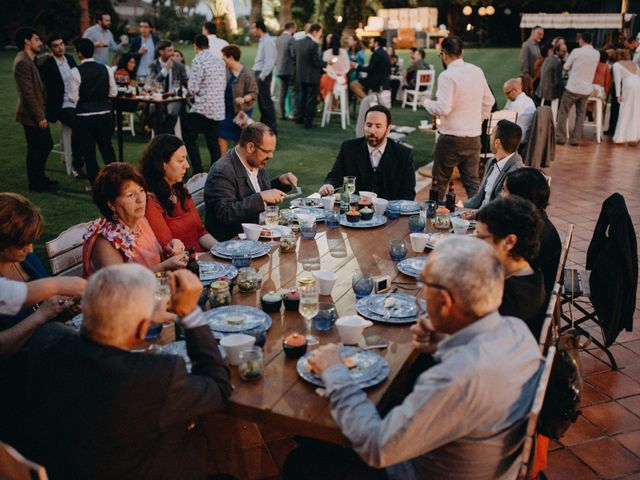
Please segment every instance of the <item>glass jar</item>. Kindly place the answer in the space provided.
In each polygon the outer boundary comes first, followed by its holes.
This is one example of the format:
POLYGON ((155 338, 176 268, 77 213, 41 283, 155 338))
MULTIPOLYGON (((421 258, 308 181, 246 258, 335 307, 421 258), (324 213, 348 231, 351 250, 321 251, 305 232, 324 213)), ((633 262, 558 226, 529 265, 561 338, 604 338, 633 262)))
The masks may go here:
POLYGON ((212 282, 209 288, 209 300, 212 308, 229 305, 231 304, 231 296, 229 287, 229 283, 225 281, 216 281, 212 282))
POLYGON ((451 228, 451 218, 449 209, 442 206, 437 208, 435 217, 433 221, 434 226, 439 229, 447 230, 451 228))
POLYGON ((297 244, 296 236, 292 233, 288 234, 283 234, 280 241, 280 251, 283 253, 296 253, 296 242, 297 244))
POLYGON ((296 281, 296 284, 299 290, 300 289, 307 287, 313 287, 316 285, 316 281, 315 277, 311 274, 307 272, 305 272, 298 277, 296 281))
POLYGON ((261 348, 257 347, 252 347, 252 348, 241 351, 239 355, 240 359, 240 363, 238 365, 238 371, 241 379, 245 381, 249 381, 257 379, 262 376, 263 366, 263 353, 261 348))
POLYGON ((239 270, 237 282, 239 291, 243 293, 250 293, 254 292, 260 288, 261 283, 262 279, 261 275, 257 273, 255 269, 251 267, 246 267, 239 270))

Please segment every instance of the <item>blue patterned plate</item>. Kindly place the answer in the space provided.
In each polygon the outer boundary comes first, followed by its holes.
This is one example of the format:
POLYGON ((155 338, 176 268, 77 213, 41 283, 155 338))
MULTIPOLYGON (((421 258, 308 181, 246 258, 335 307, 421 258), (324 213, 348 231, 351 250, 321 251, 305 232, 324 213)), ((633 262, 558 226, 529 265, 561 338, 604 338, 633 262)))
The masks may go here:
POLYGON ((400 272, 404 274, 412 277, 417 278, 423 270, 427 262, 428 257, 424 256, 419 256, 417 257, 413 257, 403 260, 397 264, 397 267, 400 272))
POLYGON ((211 283, 213 280, 221 278, 227 278, 228 280, 232 280, 236 277, 238 273, 237 269, 233 265, 216 262, 199 262, 200 270, 200 280, 204 283, 211 283))
MULTIPOLYGON (((236 333, 241 333, 258 337, 259 336, 266 333, 272 326, 272 320, 269 315, 264 324, 252 329, 240 332, 225 332, 213 331, 213 336, 218 340, 228 335, 236 333)), ((224 347, 219 346, 222 352, 224 347)))
POLYGON ((234 254, 247 254, 252 256, 252 258, 257 258, 266 254, 270 251, 270 247, 267 245, 257 241, 251 240, 229 240, 217 244, 211 248, 211 253, 219 257, 227 259, 231 259, 234 254))
MULTIPOLYGON (((341 358, 350 360, 354 365, 349 371, 353 382, 362 388, 365 388, 376 384, 382 381, 388 374, 388 363, 384 358, 375 352, 363 350, 357 347, 349 346, 341 346, 341 358), (380 379, 375 383, 370 383, 375 379, 380 379), (384 377, 380 378, 385 371, 384 377)), ((321 378, 317 376, 309 370, 308 359, 313 352, 308 352, 298 360, 296 367, 299 375, 305 380, 317 386, 324 387, 325 385, 321 378)))
POLYGON ((398 318, 411 317, 415 318, 418 313, 418 308, 415 301, 415 297, 400 293, 394 293, 390 294, 376 294, 365 297, 365 305, 368 310, 373 313, 384 316, 392 316, 398 318), (385 307, 385 303, 393 303, 391 307, 385 307))
MULTIPOLYGON (((365 297, 357 301, 356 305, 357 313, 362 316, 381 323, 399 324, 415 323, 416 317, 400 317, 380 315, 369 310, 366 305, 366 297, 365 297)), ((426 312, 426 304, 424 300, 420 298, 420 309, 422 312, 426 312)))
POLYGON ((205 312, 205 316, 212 331, 223 333, 245 333, 248 331, 264 327, 268 320, 271 320, 270 316, 257 308, 240 305, 233 305, 229 306, 218 307, 205 312))
POLYGON ((292 208, 302 208, 306 207, 323 208, 321 201, 321 198, 313 197, 314 198, 307 197, 305 198, 298 198, 291 201, 290 206, 292 208))
POLYGON ((420 213, 420 207, 418 201, 400 200, 393 200, 388 202, 387 208, 395 211, 400 211, 401 215, 412 215, 420 213))
POLYGON ((311 215, 315 216, 317 222, 324 221, 325 212, 323 208, 302 207, 300 208, 296 208, 293 212, 293 216, 297 219, 299 214, 311 215))
POLYGON ((346 214, 341 214, 339 222, 342 226, 353 228, 372 228, 377 227, 383 225, 387 223, 387 219, 384 215, 380 215, 374 214, 372 218, 365 221, 361 220, 357 222, 349 222, 346 218, 346 214))

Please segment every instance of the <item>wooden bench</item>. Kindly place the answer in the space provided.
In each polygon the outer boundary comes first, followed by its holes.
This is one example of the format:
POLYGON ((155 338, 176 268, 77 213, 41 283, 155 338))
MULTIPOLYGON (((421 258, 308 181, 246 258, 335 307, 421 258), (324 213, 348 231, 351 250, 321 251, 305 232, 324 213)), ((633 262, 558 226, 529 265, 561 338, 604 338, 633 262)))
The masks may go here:
POLYGON ((88 227, 89 223, 82 223, 73 226, 64 231, 53 240, 46 242, 46 248, 50 263, 52 274, 54 275, 83 276, 82 260, 83 236, 88 227))

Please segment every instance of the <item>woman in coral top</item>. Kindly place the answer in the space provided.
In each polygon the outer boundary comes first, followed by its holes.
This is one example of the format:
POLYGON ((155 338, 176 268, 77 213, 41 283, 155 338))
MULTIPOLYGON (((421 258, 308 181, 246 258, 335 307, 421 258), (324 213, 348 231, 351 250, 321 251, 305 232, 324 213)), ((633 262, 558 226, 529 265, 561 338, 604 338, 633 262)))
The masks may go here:
POLYGON ((167 134, 162 134, 154 137, 145 148, 140 163, 140 168, 148 189, 148 199, 146 209, 146 217, 160 244, 165 245, 172 239, 179 239, 187 249, 192 248, 200 252, 209 250, 217 242, 214 238, 205 228, 199 215, 195 204, 182 180, 189 166, 186 147, 181 139, 173 135, 167 134))

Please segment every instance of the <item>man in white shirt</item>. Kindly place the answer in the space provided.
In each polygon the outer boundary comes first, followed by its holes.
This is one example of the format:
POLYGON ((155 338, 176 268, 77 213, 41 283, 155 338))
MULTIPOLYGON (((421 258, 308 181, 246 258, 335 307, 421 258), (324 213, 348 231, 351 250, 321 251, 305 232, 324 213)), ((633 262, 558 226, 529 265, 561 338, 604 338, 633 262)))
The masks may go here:
POLYGON ((188 82, 188 89, 194 96, 194 103, 190 111, 185 117, 185 126, 183 134, 194 174, 204 172, 197 141, 199 134, 204 134, 212 165, 220 156, 220 150, 218 142, 218 126, 225 116, 225 106, 226 70, 222 58, 211 54, 207 37, 203 35, 196 35, 194 42, 194 49, 196 54, 191 66, 191 72, 188 82))
POLYGON ((522 90, 521 78, 513 78, 506 81, 503 86, 503 91, 508 100, 505 105, 505 110, 517 112, 518 116, 516 122, 520 127, 522 131, 522 137, 520 147, 518 150, 521 155, 529 139, 529 132, 536 110, 536 106, 532 99, 525 94, 522 90))
POLYGON ((569 73, 568 81, 560 103, 556 128, 556 143, 562 145, 566 143, 566 127, 569 110, 575 103, 576 115, 575 123, 570 140, 571 146, 578 146, 582 136, 583 127, 588 99, 593 89, 593 80, 600 57, 599 52, 591 46, 592 38, 590 32, 583 32, 578 39, 579 48, 572 51, 564 65, 563 69, 569 73))
POLYGON ((500 120, 493 131, 490 140, 490 148, 495 157, 488 162, 486 167, 484 176, 477 194, 473 197, 463 202, 464 208, 478 209, 501 195, 503 188, 504 179, 507 173, 518 169, 525 166, 520 155, 518 154, 517 149, 521 142, 522 131, 519 125, 507 120, 500 120))
POLYGON ((222 59, 222 55, 221 50, 226 46, 230 44, 227 41, 216 36, 217 28, 214 22, 205 22, 202 28, 202 34, 208 37, 209 45, 209 50, 211 55, 215 57, 222 59))
POLYGON ((440 56, 445 70, 438 76, 436 100, 425 99, 424 106, 431 115, 440 117, 439 135, 434 153, 433 177, 440 187, 440 194, 443 199, 454 168, 457 164, 469 199, 477 193, 479 184, 478 172, 480 157, 482 121, 489 116, 495 100, 490 90, 482 70, 476 66, 462 61, 462 40, 455 35, 443 39, 440 56))
POLYGON ((275 41, 268 33, 265 24, 262 20, 258 20, 252 27, 252 33, 256 35, 259 39, 258 49, 252 69, 255 77, 258 90, 258 104, 261 114, 261 122, 268 125, 277 135, 275 106, 271 97, 271 85, 273 72, 277 57, 277 47, 275 41))
POLYGON ((76 104, 77 122, 75 132, 78 136, 78 140, 83 161, 86 165, 88 178, 92 183, 97 175, 99 169, 96 158, 96 146, 98 147, 105 165, 115 161, 115 153, 111 140, 114 127, 110 97, 115 97, 117 93, 117 87, 114 78, 113 70, 95 61, 93 57, 94 45, 88 38, 77 39, 74 44, 81 64, 72 70, 72 79, 69 100, 76 104))

